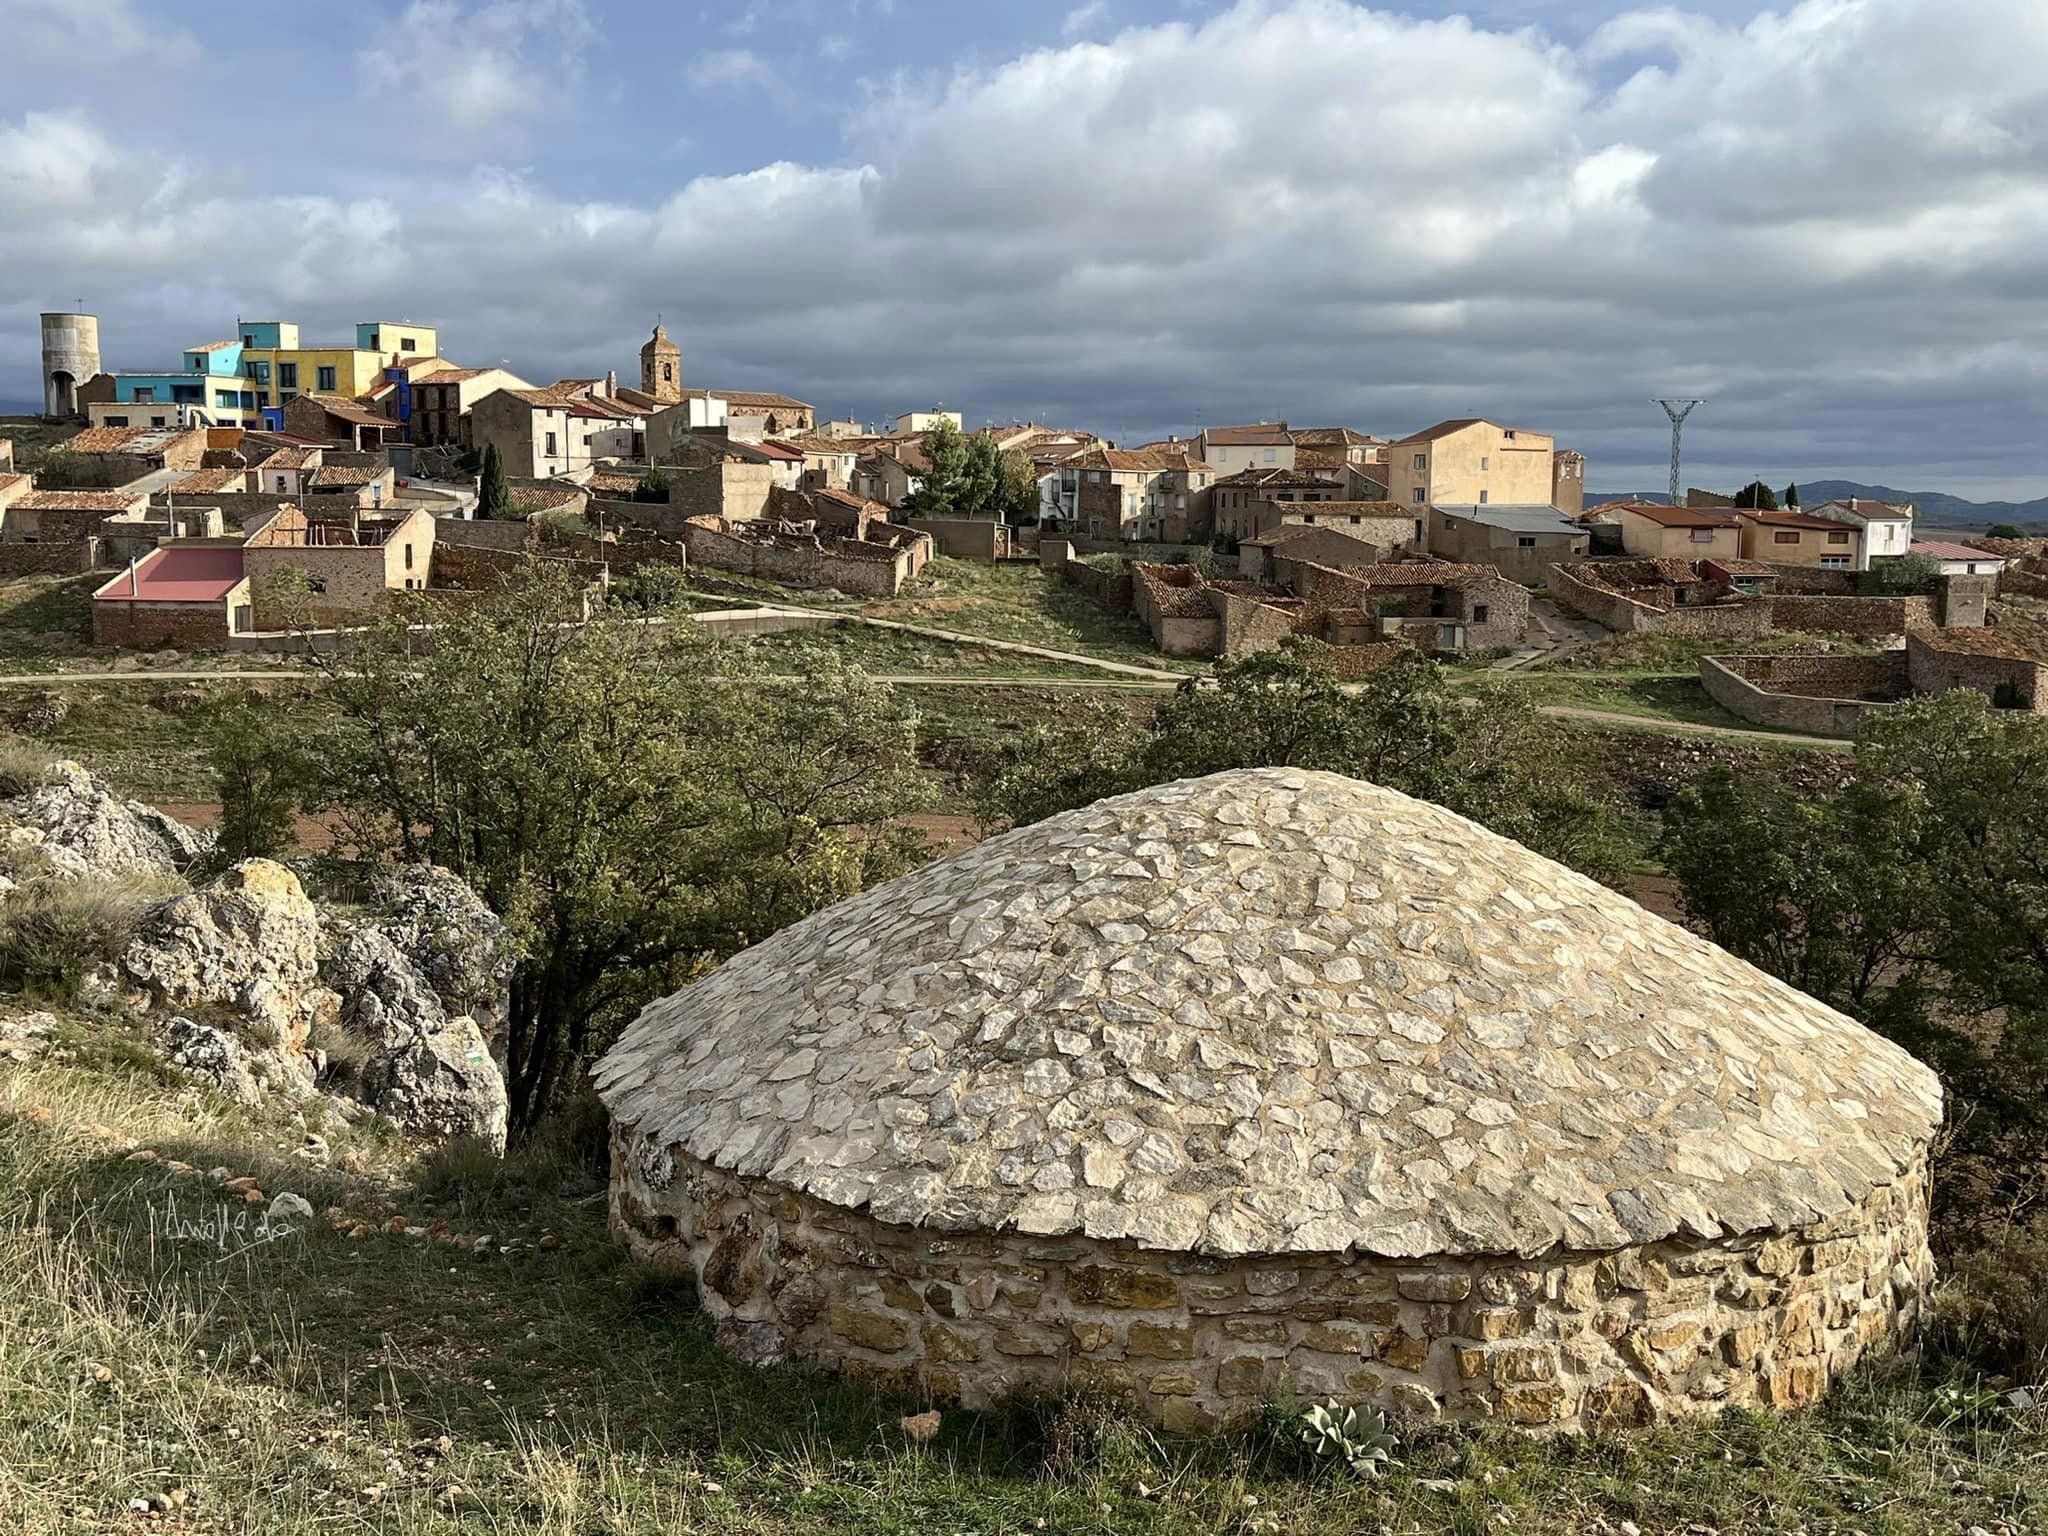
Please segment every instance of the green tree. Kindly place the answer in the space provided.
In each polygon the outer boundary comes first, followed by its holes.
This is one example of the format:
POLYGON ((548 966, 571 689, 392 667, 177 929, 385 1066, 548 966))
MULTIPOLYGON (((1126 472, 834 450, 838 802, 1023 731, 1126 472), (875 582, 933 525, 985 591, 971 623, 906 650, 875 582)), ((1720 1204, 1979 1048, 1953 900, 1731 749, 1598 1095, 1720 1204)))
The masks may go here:
POLYGON ((915 759, 915 721, 883 684, 836 665, 791 684, 764 677, 746 653, 721 646, 692 624, 650 624, 637 612, 607 605, 579 623, 587 594, 564 575, 534 565, 517 574, 493 603, 437 613, 434 647, 415 655, 405 627, 418 604, 403 608, 347 650, 319 659, 339 726, 322 754, 321 796, 354 842, 374 854, 439 863, 465 876, 508 925, 523 950, 512 978, 504 1048, 515 1127, 529 1132, 571 1079, 640 1006, 819 906, 908 868, 921 856, 922 838, 895 821, 926 793, 915 759))
POLYGON ((484 449, 482 473, 480 479, 478 501, 475 514, 479 519, 501 519, 510 515, 511 499, 509 485, 501 453, 494 442, 484 449))
POLYGON ((960 479, 955 498, 955 516, 998 518, 1002 514, 1003 474, 1002 456, 992 436, 982 433, 967 438, 960 479))
POLYGON ((1910 552, 1903 556, 1886 557, 1872 562, 1869 570, 1861 574, 1858 585, 1862 592, 1878 595, 1911 595, 1932 591, 1941 577, 1941 563, 1932 556, 1910 552))
POLYGON ((962 479, 967 467, 968 448, 964 437, 948 418, 941 417, 923 436, 921 444, 927 466, 904 501, 904 510, 914 516, 937 517, 955 516, 962 494, 962 479))
POLYGON ((224 864, 252 857, 276 857, 295 846, 294 819, 313 772, 315 753, 299 724, 250 690, 243 690, 215 706, 207 715, 207 753, 221 807, 216 846, 217 858, 224 864))
POLYGON ((649 468, 640 478, 634 490, 632 498, 636 503, 667 503, 670 495, 670 479, 659 465, 649 468))
POLYGON ((1776 510, 1779 505, 1776 495, 1768 485, 1758 478, 1738 491, 1733 498, 1737 507, 1765 510, 1776 510))
POLYGON ((2048 829, 2034 809, 2048 800, 2048 723, 2029 712, 1999 710, 1975 690, 1960 689, 1870 717, 1856 740, 1853 777, 1823 792, 1712 775, 1678 796, 1667 812, 1661 853, 1680 883, 1687 918, 1716 942, 1897 1040, 1936 1068, 1950 1096, 1951 1152, 1970 1172, 1936 1182, 1944 1201, 2029 1198, 2039 1195, 2041 1142, 2048 1133, 2048 829))
POLYGON ((2008 522, 1993 524, 1987 531, 1989 537, 2003 539, 2022 539, 2026 537, 2025 531, 2018 525, 2008 522))
POLYGON ((1001 485, 998 497, 998 511, 1001 518, 1013 527, 1036 523, 1039 519, 1041 505, 1037 470, 1029 456, 1020 449, 1011 449, 1002 456, 1001 485))
POLYGON ((1143 732, 1107 709, 1067 730, 1035 732, 986 772, 976 802, 986 822, 1020 824, 1100 797, 1166 781, 1245 767, 1292 766, 1340 772, 1436 802, 1600 878, 1618 883, 1633 861, 1608 806, 1586 790, 1564 761, 1558 736, 1520 697, 1502 689, 1476 701, 1454 691, 1442 669, 1418 652, 1406 653, 1357 684, 1347 684, 1329 665, 1328 647, 1297 636, 1278 649, 1223 662, 1212 680, 1191 679, 1164 702, 1143 732))
POLYGON ((1800 507, 1800 494, 1796 482, 1788 483, 1781 497, 1782 504, 1785 508, 1796 509, 1800 507))

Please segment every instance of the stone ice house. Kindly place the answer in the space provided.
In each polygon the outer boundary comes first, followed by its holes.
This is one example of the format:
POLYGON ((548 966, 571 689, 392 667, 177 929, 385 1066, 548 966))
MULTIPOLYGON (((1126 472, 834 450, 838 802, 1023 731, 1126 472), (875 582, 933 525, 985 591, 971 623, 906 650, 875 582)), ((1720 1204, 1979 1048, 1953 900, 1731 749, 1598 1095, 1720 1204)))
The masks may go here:
POLYGON ((1173 1429, 1204 1430, 1251 1416, 1276 1391, 1553 1430, 1630 1427, 1737 1406, 1810 1403, 1862 1352, 1913 1323, 1929 1278, 1926 1154, 1942 1108, 1934 1075, 1894 1045, 1618 895, 1439 808, 1332 774, 1260 769, 1170 784, 1053 817, 972 847, 792 926, 643 1013, 599 1069, 614 1118, 612 1218, 640 1255, 692 1270, 721 1345, 748 1361, 804 1356, 938 1399, 985 1406, 1017 1391, 1106 1388, 1173 1429))

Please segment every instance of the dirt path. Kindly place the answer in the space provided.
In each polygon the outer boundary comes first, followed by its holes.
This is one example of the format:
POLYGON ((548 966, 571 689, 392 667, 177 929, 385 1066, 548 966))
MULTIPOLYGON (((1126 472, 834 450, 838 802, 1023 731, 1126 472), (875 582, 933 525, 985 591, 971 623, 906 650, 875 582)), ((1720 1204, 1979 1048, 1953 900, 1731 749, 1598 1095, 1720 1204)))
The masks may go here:
POLYGON ((1734 728, 1567 705, 1538 705, 1539 712, 1556 718, 1573 719, 1662 734, 1775 744, 1843 752, 1851 750, 1854 743, 1840 739, 1756 729, 1734 728))

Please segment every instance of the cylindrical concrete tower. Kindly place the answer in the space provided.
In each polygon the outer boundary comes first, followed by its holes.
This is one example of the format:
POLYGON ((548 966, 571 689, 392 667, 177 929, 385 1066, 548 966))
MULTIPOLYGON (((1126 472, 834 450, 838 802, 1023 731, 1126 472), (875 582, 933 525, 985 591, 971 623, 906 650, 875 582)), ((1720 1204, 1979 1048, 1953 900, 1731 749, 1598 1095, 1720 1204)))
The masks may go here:
POLYGON ((42 365, 45 414, 56 417, 72 417, 83 414, 77 398, 78 388, 101 371, 98 320, 93 314, 46 312, 41 315, 42 365))

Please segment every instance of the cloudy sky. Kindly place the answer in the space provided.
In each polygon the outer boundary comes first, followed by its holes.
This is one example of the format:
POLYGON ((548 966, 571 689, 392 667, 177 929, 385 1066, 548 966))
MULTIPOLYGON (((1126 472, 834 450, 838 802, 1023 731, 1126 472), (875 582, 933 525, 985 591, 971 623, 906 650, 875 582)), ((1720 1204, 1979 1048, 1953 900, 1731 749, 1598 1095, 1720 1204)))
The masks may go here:
POLYGON ((312 341, 368 317, 438 322, 444 352, 468 365, 506 361, 531 379, 635 368, 656 311, 682 344, 688 382, 786 391, 866 421, 939 400, 977 422, 1028 416, 1138 439, 1208 423, 1277 418, 1398 435, 1451 415, 1483 414, 1583 449, 1596 490, 1662 486, 1669 439, 1652 395, 1706 396, 1688 431, 1688 480, 1853 478, 1988 497, 2048 495, 2048 5, 2039 0, 1689 0, 1637 10, 1618 0, 1417 0, 1393 10, 1326 0, 726 0, 354 0, 348 5, 0 0, 0 406, 37 398, 37 311, 82 305, 100 315, 107 367, 169 367, 179 346, 231 333, 236 316, 299 318, 312 341))

